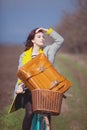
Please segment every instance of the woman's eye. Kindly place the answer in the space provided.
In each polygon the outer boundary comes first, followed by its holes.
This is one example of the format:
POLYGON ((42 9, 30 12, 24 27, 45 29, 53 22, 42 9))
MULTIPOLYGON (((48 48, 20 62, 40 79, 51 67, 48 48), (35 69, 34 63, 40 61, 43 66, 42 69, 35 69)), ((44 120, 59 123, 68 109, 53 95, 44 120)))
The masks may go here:
POLYGON ((43 35, 37 35, 37 38, 43 38, 44 40, 45 36, 43 35))
POLYGON ((41 36, 38 36, 38 38, 41 38, 41 36))

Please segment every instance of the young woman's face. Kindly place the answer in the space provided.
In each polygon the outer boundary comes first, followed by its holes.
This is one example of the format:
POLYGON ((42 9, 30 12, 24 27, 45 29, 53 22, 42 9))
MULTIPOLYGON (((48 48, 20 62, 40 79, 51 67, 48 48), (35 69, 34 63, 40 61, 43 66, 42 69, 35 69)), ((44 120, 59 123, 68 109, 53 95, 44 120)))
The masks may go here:
POLYGON ((40 47, 44 45, 45 44, 45 40, 44 35, 42 32, 38 32, 37 34, 36 32, 34 39, 31 41, 38 46, 40 46, 40 47))

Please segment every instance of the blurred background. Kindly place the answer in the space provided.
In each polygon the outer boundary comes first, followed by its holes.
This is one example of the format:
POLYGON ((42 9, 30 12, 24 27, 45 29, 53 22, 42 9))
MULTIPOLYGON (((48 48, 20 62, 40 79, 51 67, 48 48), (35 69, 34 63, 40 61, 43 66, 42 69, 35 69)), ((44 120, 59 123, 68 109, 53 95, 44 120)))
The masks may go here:
MULTIPOLYGON (((55 67, 68 79, 72 82, 72 87, 64 94, 68 97, 65 99, 63 99, 62 107, 60 116, 52 117, 52 130, 87 130, 87 88, 86 84, 87 76, 87 0, 43 0, 45 1, 39 0, 36 1, 32 0, 0 0, 0 58, 0 95, 0 122, 1 130, 20 130, 24 114, 24 110, 19 110, 11 114, 8 114, 8 110, 12 101, 14 88, 17 80, 16 73, 18 64, 19 56, 24 50, 24 43, 28 35, 31 30, 37 27, 43 27, 47 28, 51 27, 57 31, 58 33, 62 35, 64 39, 64 43, 62 47, 56 56, 55 63, 55 67)), ((47 43, 51 43, 53 39, 47 38, 47 43)))

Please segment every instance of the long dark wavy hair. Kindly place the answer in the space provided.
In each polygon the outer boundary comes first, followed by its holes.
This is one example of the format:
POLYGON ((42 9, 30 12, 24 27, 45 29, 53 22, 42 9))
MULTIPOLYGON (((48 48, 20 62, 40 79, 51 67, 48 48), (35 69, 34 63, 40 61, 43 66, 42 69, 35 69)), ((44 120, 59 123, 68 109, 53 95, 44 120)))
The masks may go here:
MULTIPOLYGON (((23 51, 25 51, 31 48, 32 46, 33 48, 33 44, 32 40, 34 39, 36 32, 36 30, 39 28, 36 28, 30 32, 25 43, 25 50, 23 51)), ((39 30, 39 32, 42 32, 42 30, 39 30)))

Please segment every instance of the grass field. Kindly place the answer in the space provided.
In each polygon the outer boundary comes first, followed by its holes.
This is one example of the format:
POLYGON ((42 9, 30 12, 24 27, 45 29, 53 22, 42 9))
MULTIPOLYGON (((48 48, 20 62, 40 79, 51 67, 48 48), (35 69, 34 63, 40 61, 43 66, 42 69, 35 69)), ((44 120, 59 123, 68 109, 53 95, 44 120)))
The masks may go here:
MULTIPOLYGON (((67 99, 63 99, 63 102, 61 114, 60 113, 59 117, 53 117, 53 130, 87 130, 87 100, 87 89, 86 84, 87 74, 87 70, 84 66, 80 61, 76 62, 74 56, 71 60, 71 57, 63 54, 64 55, 58 55, 56 59, 56 64, 55 62, 56 67, 60 69, 60 72, 66 76, 72 83, 72 87, 66 92, 67 99)), ((79 60, 81 60, 80 58, 79 60)))
MULTIPOLYGON (((87 90, 86 81, 87 79, 86 56, 82 55, 76 55, 62 54, 58 53, 56 57, 55 64, 55 65, 59 72, 65 76, 65 77, 71 81, 72 85, 72 87, 64 94, 68 97, 65 99, 63 99, 62 105, 61 112, 59 116, 53 116, 52 119, 52 130, 87 130, 87 90)), ((24 110, 22 109, 18 111, 11 114, 9 114, 7 113, 9 108, 9 106, 12 100, 14 87, 11 87, 15 85, 16 79, 15 75, 17 67, 18 54, 16 55, 15 56, 15 51, 20 51, 22 50, 16 47, 13 47, 9 49, 11 50, 10 52, 8 48, 1 48, 3 49, 7 49, 7 55, 4 56, 5 61, 8 60, 7 64, 1 63, 3 64, 1 74, 1 80, 2 82, 6 81, 6 85, 5 83, 3 83, 0 88, 1 89, 0 98, 1 96, 0 114, 0 130, 21 130, 22 122, 24 114, 24 110), (13 56, 14 58, 13 63, 12 60, 13 56), (11 55, 12 53, 13 51, 13 55, 11 55), (4 87, 4 91, 3 89, 2 87, 4 87), (6 74, 5 75, 5 76, 2 75, 6 74), (12 76, 13 74, 13 78, 12 76)))

